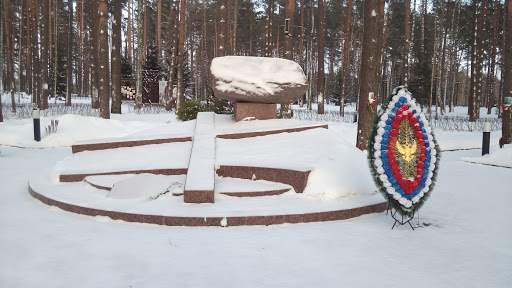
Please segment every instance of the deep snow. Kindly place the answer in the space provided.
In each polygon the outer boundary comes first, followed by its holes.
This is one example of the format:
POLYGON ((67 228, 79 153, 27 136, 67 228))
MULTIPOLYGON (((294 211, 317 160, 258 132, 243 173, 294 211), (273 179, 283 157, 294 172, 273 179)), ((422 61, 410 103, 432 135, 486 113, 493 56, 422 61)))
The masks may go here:
MULTIPOLYGON (((420 212, 420 228, 413 232, 407 225, 390 230, 394 220, 384 213, 366 215, 349 220, 319 223, 220 228, 216 227, 171 227, 115 221, 105 217, 90 217, 66 212, 46 205, 31 197, 27 190, 28 179, 50 165, 70 155, 69 143, 77 140, 71 138, 78 134, 84 139, 109 138, 147 131, 166 125, 174 126, 174 115, 130 115, 113 116, 118 121, 106 121, 93 130, 79 121, 36 144, 32 139, 31 120, 10 120, 0 124, 0 189, 2 196, 0 203, 0 287, 376 287, 512 287, 512 217, 510 185, 512 169, 471 163, 467 161, 510 167, 512 148, 498 149, 496 144, 502 132, 491 132, 491 155, 481 157, 482 132, 466 133, 435 131, 442 150, 471 149, 443 153, 438 181, 432 195, 420 212)), ((329 131, 355 144, 356 124, 329 123, 329 131)), ((352 168, 348 162, 334 168, 341 174, 352 168)))

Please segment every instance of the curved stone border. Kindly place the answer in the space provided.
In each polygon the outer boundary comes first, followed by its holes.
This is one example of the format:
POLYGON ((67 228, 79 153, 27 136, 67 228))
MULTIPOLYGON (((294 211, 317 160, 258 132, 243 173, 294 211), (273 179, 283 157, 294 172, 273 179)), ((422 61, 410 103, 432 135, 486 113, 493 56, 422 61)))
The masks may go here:
POLYGON ((241 178, 239 179, 265 180, 287 184, 293 187, 296 193, 302 193, 307 185, 309 175, 311 171, 301 171, 286 169, 260 167, 240 166, 229 166, 221 165, 216 171, 217 175, 222 177, 241 178))
POLYGON ((103 186, 98 184, 95 184, 87 180, 87 178, 84 178, 83 181, 89 185, 90 185, 95 188, 102 190, 111 191, 112 189, 112 187, 103 186))
POLYGON ((294 214, 262 216, 211 217, 190 217, 176 216, 148 215, 120 212, 84 207, 55 200, 42 195, 33 190, 29 184, 29 193, 35 198, 48 205, 58 207, 63 210, 79 214, 91 216, 107 216, 114 220, 121 220, 129 222, 133 222, 173 226, 235 226, 258 225, 269 225, 289 223, 301 223, 331 221, 348 219, 371 213, 378 213, 386 211, 387 207, 387 202, 372 205, 342 210, 318 212, 314 213, 294 214))
POLYGON ((253 197, 272 196, 279 195, 284 193, 290 191, 290 189, 281 189, 279 190, 260 191, 248 192, 220 192, 220 194, 221 194, 233 197, 253 197))
POLYGON ((96 143, 84 144, 72 145, 72 154, 77 153, 85 151, 90 151, 111 149, 118 148, 140 146, 155 144, 158 144, 180 142, 187 142, 192 141, 192 137, 182 137, 180 138, 172 138, 156 139, 142 140, 124 141, 114 142, 96 143))
POLYGON ((106 172, 98 173, 76 174, 62 174, 58 177, 60 182, 79 182, 84 180, 88 176, 114 175, 127 174, 140 174, 145 173, 161 175, 178 175, 187 174, 188 170, 187 168, 178 168, 174 169, 155 169, 143 170, 121 171, 106 172))
MULTIPOLYGON (((217 193, 233 197, 254 197, 271 196, 280 195, 286 192, 290 191, 290 189, 286 188, 287 189, 271 190, 264 191, 238 192, 219 192, 217 193)), ((90 185, 95 188, 103 190, 110 191, 113 189, 109 186, 105 186, 93 183, 90 180, 89 182, 86 176, 83 181, 89 185, 90 185)), ((183 196, 184 194, 183 192, 180 192, 176 193, 172 193, 173 196, 183 196)))
POLYGON ((296 128, 292 128, 275 130, 270 130, 255 132, 235 133, 229 134, 225 134, 217 135, 217 137, 215 138, 228 139, 240 139, 254 137, 263 136, 282 133, 288 133, 305 131, 307 130, 321 128, 328 129, 328 124, 323 124, 325 125, 305 126, 296 128))

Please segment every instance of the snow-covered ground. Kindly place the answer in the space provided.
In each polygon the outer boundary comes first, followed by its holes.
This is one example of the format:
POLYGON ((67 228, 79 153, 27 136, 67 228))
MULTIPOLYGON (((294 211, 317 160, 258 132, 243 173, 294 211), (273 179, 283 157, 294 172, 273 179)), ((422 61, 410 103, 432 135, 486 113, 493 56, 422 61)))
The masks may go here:
MULTIPOLYGON (((60 117, 58 133, 43 138, 39 143, 33 142, 32 119, 10 120, 0 124, 0 192, 0 287, 376 287, 512 287, 512 217, 510 185, 512 177, 512 148, 509 144, 503 150, 497 147, 501 132, 491 132, 491 154, 481 157, 482 133, 435 131, 443 152, 437 186, 420 212, 420 227, 413 232, 407 225, 390 230, 394 220, 384 213, 365 215, 351 220, 317 223, 238 227, 171 227, 115 221, 105 217, 92 217, 70 213, 44 204, 30 196, 27 190, 28 179, 71 154, 70 144, 101 138, 149 137, 174 127, 177 134, 186 134, 191 124, 177 122, 174 114, 144 115, 112 115, 112 120, 66 115, 60 117)), ((354 145, 356 137, 356 123, 328 123, 330 132, 354 145)), ((330 172, 342 175, 351 173, 351 162, 336 161, 330 172)), ((301 164, 312 160, 298 150, 295 163, 301 164)), ((256 141, 252 145, 264 145, 256 141)), ((242 155, 244 151, 232 151, 242 155)))

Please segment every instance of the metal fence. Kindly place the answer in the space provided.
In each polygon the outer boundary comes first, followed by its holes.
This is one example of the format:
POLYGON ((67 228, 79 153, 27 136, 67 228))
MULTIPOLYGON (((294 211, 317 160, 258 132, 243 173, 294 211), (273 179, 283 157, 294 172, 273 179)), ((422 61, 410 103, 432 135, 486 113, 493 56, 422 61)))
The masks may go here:
MULTIPOLYGON (((502 118, 481 118, 474 122, 469 122, 469 116, 453 116, 443 115, 438 117, 438 119, 432 119, 430 122, 431 127, 447 131, 473 132, 474 131, 482 131, 485 122, 490 122, 493 131, 497 130, 501 130, 502 124, 502 118)), ((293 109, 293 118, 295 119, 308 121, 331 122, 338 122, 351 123, 355 122, 356 114, 355 112, 345 112, 343 118, 338 111, 327 111, 323 114, 318 114, 316 110, 297 109, 293 109)), ((426 115, 427 119, 429 115, 426 115)))

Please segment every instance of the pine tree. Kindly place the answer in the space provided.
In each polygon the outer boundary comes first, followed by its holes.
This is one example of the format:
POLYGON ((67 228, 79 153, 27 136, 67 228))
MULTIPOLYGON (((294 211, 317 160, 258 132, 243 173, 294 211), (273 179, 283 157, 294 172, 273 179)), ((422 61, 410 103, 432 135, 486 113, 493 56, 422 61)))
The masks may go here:
MULTIPOLYGON (((3 122, 3 110, 2 105, 1 96, 3 93, 3 88, 4 90, 3 83, 3 72, 4 58, 5 60, 3 49, 3 31, 4 25, 3 21, 0 20, 0 123, 3 122)), ((3 8, 3 2, 0 2, 0 11, 5 11, 3 8)))
MULTIPOLYGON (((285 18, 288 24, 285 23, 285 29, 289 29, 285 32, 284 39, 284 59, 293 60, 294 35, 294 24, 295 4, 295 0, 285 0, 285 18)), ((281 118, 288 119, 292 117, 291 107, 290 104, 281 104, 280 115, 281 118)))
POLYGON ((95 109, 100 108, 100 102, 98 94, 99 85, 98 82, 98 69, 99 63, 98 59, 99 55, 98 50, 99 49, 98 44, 98 25, 97 21, 98 15, 98 1, 90 1, 89 4, 90 7, 89 12, 90 27, 89 28, 90 52, 90 70, 91 98, 91 107, 95 109))
POLYGON ((112 1, 113 14, 114 18, 112 22, 112 40, 111 59, 112 93, 112 100, 111 113, 117 114, 121 114, 121 70, 122 66, 121 62, 126 59, 121 59, 121 26, 122 6, 122 2, 123 1, 119 0, 112 1))
MULTIPOLYGON (((505 19, 504 30, 506 34, 505 37, 505 47, 504 51, 503 58, 505 62, 503 66, 504 67, 503 72, 503 97, 512 97, 512 29, 512 0, 505 0, 505 19)), ((507 109, 508 110, 503 112, 502 119, 502 142, 508 144, 512 143, 512 106, 507 109)))
POLYGON ((10 33, 10 12, 11 8, 7 0, 3 1, 4 26, 7 33, 5 38, 7 53, 7 78, 8 90, 10 90, 11 98, 12 112, 15 113, 16 111, 16 107, 14 95, 15 84, 14 81, 14 61, 13 57, 14 41, 12 33, 10 33))
POLYGON ((42 17, 41 28, 41 62, 41 80, 42 86, 41 101, 40 106, 42 110, 46 110, 48 107, 48 93, 49 89, 48 74, 48 55, 49 49, 48 45, 49 29, 49 9, 47 1, 40 1, 42 17))
POLYGON ((73 58, 72 54, 73 42, 73 9, 72 0, 68 0, 68 10, 69 15, 68 24, 68 36, 67 47, 68 45, 67 54, 67 71, 66 75, 67 80, 66 89, 66 106, 70 106, 71 104, 72 81, 73 58))
POLYGON ((346 87, 349 58, 349 53, 351 29, 352 2, 352 0, 348 0, 347 9, 347 16, 345 30, 346 30, 343 43, 343 57, 341 62, 340 75, 341 88, 340 99, 340 114, 343 118, 344 114, 345 96, 346 87))
POLYGON ((127 49, 125 49, 125 53, 122 58, 121 61, 121 78, 132 78, 133 76, 133 68, 128 55, 127 49))
POLYGON ((173 38, 171 48, 171 57, 169 63, 169 71, 167 89, 167 93, 166 110, 169 111, 172 109, 172 102, 174 86, 176 61, 177 44, 178 34, 177 36, 178 14, 178 10, 179 4, 178 0, 177 3, 172 11, 172 13, 169 18, 174 18, 173 25, 173 38))
POLYGON ((143 29, 143 0, 138 0, 138 4, 137 27, 137 41, 136 66, 136 87, 135 108, 139 110, 142 106, 142 93, 143 85, 142 81, 143 73, 143 52, 145 48, 143 44, 143 36, 144 38, 143 29))
POLYGON ((185 32, 186 26, 186 0, 181 0, 180 7, 180 16, 179 35, 177 65, 178 73, 177 77, 178 83, 178 95, 176 104, 176 108, 179 109, 181 104, 185 101, 185 96, 184 94, 185 90, 184 75, 183 77, 184 69, 184 64, 185 44, 186 30, 185 32))
POLYGON ((381 9, 384 0, 365 0, 364 5, 364 28, 361 66, 360 75, 360 87, 358 127, 356 146, 361 150, 365 150, 367 145, 367 141, 372 128, 373 119, 376 114, 376 110, 369 101, 372 96, 378 94, 379 89, 380 75, 381 43, 379 43, 380 36, 383 32, 382 27, 378 24, 383 16, 381 9))
POLYGON ((99 87, 100 109, 100 116, 105 119, 110 119, 110 98, 109 79, 108 38, 108 7, 107 0, 101 0, 99 4, 99 20, 98 24, 99 42, 99 87))
POLYGON ((317 94, 318 110, 318 114, 324 114, 325 83, 324 59, 325 49, 325 4, 324 0, 318 0, 318 40, 317 42, 318 46, 317 50, 318 54, 318 63, 317 86, 317 94))

